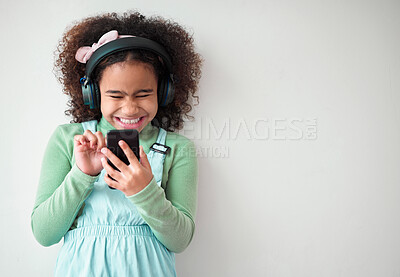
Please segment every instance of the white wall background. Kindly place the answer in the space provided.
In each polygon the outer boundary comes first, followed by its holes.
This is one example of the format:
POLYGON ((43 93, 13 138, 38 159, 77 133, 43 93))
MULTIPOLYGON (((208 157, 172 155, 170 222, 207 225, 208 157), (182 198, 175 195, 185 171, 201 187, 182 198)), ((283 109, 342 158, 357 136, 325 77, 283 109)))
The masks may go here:
POLYGON ((17 1, 0 2, 1 54, 0 72, 1 84, 1 189, 0 268, 1 276, 51 276, 61 243, 45 249, 36 242, 30 230, 30 215, 34 201, 42 158, 47 141, 57 125, 70 122, 64 115, 67 100, 52 73, 53 52, 65 28, 75 20, 101 12, 126 10, 136 8, 146 15, 158 14, 181 23, 194 33, 198 49, 206 60, 200 92, 200 104, 195 110, 196 121, 188 124, 183 133, 194 140, 199 150, 200 176, 197 228, 194 240, 184 253, 177 255, 178 276, 224 276, 379 277, 400 276, 400 61, 400 2, 396 0, 303 1, 275 0, 253 1, 119 0, 17 1))

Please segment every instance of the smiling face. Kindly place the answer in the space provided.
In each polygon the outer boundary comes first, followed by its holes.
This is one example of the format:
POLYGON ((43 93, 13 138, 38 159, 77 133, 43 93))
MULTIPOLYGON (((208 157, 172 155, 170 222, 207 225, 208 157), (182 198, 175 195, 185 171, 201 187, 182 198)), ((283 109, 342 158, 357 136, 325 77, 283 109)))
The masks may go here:
POLYGON ((101 99, 101 110, 102 114, 107 121, 117 129, 136 129, 140 132, 145 126, 153 120, 157 112, 158 107, 157 96, 157 78, 151 65, 136 61, 127 61, 113 64, 104 69, 99 84, 101 99))

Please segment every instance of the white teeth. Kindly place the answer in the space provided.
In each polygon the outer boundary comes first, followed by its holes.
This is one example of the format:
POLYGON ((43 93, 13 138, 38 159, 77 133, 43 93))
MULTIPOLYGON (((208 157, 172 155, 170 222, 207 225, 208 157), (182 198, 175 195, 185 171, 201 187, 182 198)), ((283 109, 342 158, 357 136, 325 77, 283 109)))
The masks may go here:
POLYGON ((140 118, 139 118, 132 120, 127 120, 120 118, 120 121, 126 124, 134 124, 138 122, 139 122, 140 118))

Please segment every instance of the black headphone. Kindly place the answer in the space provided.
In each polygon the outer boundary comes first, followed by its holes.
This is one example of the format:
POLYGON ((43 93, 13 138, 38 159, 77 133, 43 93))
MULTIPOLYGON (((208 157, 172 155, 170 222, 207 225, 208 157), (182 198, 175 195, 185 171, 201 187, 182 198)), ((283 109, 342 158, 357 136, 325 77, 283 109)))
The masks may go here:
POLYGON ((100 90, 98 84, 91 81, 91 75, 97 65, 105 58, 117 52, 132 49, 147 50, 154 53, 160 57, 167 70, 167 74, 164 76, 159 76, 157 93, 159 106, 165 106, 172 102, 174 95, 174 89, 171 58, 163 46, 152 40, 140 37, 125 37, 114 40, 103 45, 95 51, 87 62, 86 66, 85 75, 80 81, 82 88, 83 99, 85 105, 89 105, 92 110, 100 107, 100 90))

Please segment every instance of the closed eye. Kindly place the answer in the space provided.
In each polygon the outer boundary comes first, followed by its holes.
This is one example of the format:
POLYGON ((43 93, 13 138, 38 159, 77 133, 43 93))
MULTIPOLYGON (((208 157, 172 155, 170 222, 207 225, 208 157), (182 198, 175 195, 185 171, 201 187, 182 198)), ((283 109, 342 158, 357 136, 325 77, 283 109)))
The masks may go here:
POLYGON ((109 96, 112 98, 123 98, 120 96, 109 96))

